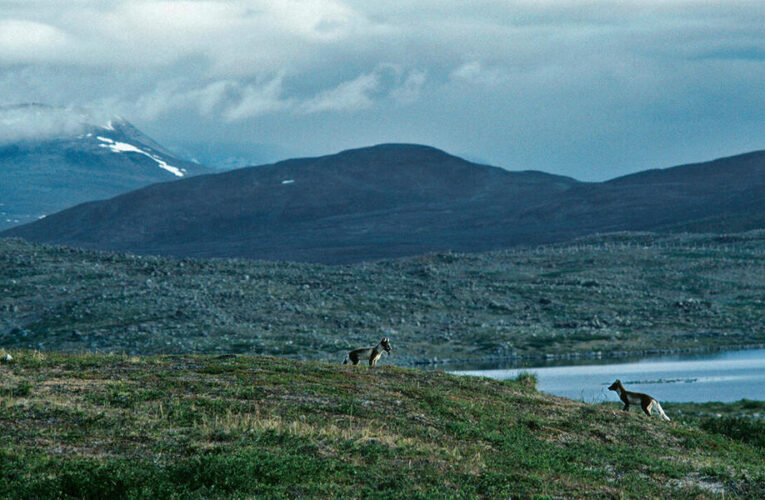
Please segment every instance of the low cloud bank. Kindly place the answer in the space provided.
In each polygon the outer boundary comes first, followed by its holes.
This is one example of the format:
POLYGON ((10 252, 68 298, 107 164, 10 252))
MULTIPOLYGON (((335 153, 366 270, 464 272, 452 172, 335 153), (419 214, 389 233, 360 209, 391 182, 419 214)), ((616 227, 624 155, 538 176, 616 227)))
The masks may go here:
POLYGON ((71 107, 57 107, 38 104, 20 104, 0 107, 0 145, 24 141, 47 140, 73 137, 83 133, 94 126, 107 124, 110 118, 104 113, 93 110, 78 109, 71 107))

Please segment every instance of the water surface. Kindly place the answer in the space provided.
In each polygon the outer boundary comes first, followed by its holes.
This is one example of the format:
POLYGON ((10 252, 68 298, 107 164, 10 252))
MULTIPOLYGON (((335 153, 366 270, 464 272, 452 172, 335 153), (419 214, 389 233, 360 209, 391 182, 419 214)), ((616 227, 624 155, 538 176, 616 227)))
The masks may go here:
POLYGON ((729 402, 744 399, 765 400, 765 349, 751 350, 725 351, 711 354, 688 356, 670 356, 648 358, 632 362, 591 364, 586 365, 478 370, 463 370, 451 372, 456 374, 482 376, 501 380, 516 377, 521 371, 537 374, 539 391, 588 402, 617 401, 618 397, 606 388, 617 378, 621 380, 628 390, 647 393, 661 401, 690 402, 705 402, 712 401, 729 402))

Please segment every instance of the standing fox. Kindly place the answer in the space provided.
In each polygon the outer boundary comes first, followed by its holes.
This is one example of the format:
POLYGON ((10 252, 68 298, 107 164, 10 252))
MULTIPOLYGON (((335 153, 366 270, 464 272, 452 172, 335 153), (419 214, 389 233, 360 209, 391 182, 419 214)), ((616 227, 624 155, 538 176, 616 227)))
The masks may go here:
POLYGON ((389 356, 392 349, 388 338, 386 337, 381 340, 376 346, 366 348, 362 348, 351 351, 342 364, 347 364, 350 362, 354 365, 358 364, 361 359, 368 359, 370 367, 375 366, 376 363, 381 356, 383 352, 387 352, 389 356))
POLYGON ((628 411, 631 404, 640 404, 643 411, 650 417, 651 415, 651 410, 654 406, 658 411, 660 416, 665 420, 670 421, 670 419, 664 412, 659 402, 650 396, 646 394, 628 391, 624 387, 621 381, 618 378, 608 389, 616 392, 624 404, 623 410, 628 411))

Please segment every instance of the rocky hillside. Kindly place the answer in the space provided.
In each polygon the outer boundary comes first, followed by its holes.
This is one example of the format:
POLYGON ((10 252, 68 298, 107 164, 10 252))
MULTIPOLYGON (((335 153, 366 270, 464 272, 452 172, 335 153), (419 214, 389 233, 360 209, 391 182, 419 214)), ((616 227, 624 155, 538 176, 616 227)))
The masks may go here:
POLYGON ((392 338, 395 354, 385 361, 403 365, 449 358, 487 358, 583 353, 683 349, 765 343, 765 232, 759 231, 726 236, 702 235, 667 236, 619 233, 580 240, 570 244, 472 255, 440 253, 413 258, 347 266, 331 266, 232 260, 172 259, 90 251, 26 243, 20 240, 0 239, 0 346, 76 352, 84 350, 127 352, 136 354, 193 352, 269 354, 340 362, 351 348, 374 344, 384 335, 392 338))

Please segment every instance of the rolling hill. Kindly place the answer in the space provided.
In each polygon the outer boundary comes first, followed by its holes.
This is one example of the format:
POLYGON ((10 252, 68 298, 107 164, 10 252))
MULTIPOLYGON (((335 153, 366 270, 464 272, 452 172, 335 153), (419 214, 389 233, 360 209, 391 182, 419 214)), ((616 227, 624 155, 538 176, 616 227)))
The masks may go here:
POLYGON ((389 499, 486 498, 762 498, 765 493, 764 422, 755 418, 683 418, 672 403, 662 402, 673 422, 622 412, 616 404, 589 404, 537 393, 533 375, 503 382, 385 366, 374 369, 265 357, 75 355, 12 350, 13 363, 0 364, 0 471, 3 498, 385 498, 389 499))
POLYGON ((387 144, 315 158, 298 159, 151 186, 104 201, 87 203, 5 232, 2 236, 18 236, 32 241, 65 244, 77 247, 185 257, 236 257, 329 263, 347 263, 449 250, 471 252, 562 241, 593 233, 632 230, 665 230, 674 226, 724 217, 743 218, 743 230, 758 228, 765 203, 765 152, 756 152, 706 163, 648 171, 600 183, 585 183, 569 178, 533 171, 513 172, 494 167, 475 164, 427 146, 404 144, 387 144))

